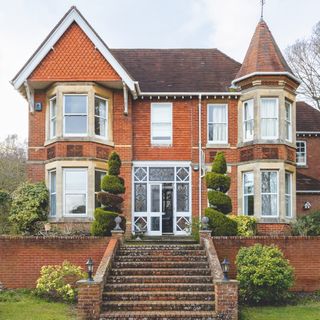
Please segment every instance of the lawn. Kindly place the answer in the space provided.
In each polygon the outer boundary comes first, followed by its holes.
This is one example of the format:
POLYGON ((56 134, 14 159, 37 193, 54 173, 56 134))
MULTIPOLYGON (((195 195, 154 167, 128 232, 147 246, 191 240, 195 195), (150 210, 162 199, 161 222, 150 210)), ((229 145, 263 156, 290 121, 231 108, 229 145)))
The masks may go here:
POLYGON ((49 302, 34 296, 30 292, 24 291, 18 290, 20 291, 9 291, 0 293, 0 319, 3 320, 76 320, 75 311, 75 307, 66 304, 49 302))
POLYGON ((292 306, 272 307, 252 307, 242 308, 240 320, 302 320, 320 320, 320 302, 307 302, 305 303, 301 303, 297 305, 292 306))

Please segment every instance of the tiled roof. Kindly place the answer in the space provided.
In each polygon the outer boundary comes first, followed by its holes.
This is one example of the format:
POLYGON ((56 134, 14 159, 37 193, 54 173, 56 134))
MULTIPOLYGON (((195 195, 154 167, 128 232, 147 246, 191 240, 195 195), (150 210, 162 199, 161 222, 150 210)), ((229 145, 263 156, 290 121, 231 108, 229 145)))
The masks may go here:
POLYGON ((291 69, 286 62, 277 44, 274 39, 272 34, 268 26, 264 20, 261 20, 257 26, 244 60, 242 65, 239 71, 236 76, 237 79, 249 74, 256 72, 288 72, 292 73, 291 69))
POLYGON ((139 81, 141 91, 146 92, 227 92, 241 65, 241 64, 216 49, 111 49, 112 53, 136 81, 139 81))
POLYGON ((301 101, 302 102, 297 102, 296 107, 296 131, 311 132, 319 132, 320 130, 320 111, 318 110, 306 103, 301 101))
POLYGON ((316 179, 297 172, 296 183, 296 187, 297 191, 320 191, 320 181, 316 179))

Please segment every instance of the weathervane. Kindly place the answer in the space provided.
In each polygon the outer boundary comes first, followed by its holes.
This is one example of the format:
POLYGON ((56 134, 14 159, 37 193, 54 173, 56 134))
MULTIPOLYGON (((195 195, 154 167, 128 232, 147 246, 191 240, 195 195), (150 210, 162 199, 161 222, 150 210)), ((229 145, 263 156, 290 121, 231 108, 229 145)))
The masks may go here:
POLYGON ((266 0, 260 0, 261 4, 261 20, 263 20, 264 10, 264 6, 266 2, 266 0))

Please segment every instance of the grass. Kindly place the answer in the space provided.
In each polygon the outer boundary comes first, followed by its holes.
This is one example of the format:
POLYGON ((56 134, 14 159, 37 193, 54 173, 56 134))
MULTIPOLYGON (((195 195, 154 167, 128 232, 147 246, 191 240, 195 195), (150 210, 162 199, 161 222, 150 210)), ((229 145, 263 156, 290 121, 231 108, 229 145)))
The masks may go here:
POLYGON ((302 320, 320 320, 320 301, 315 302, 309 301, 310 302, 300 303, 296 305, 283 306, 271 307, 273 306, 263 307, 242 307, 240 320, 302 320))
POLYGON ((70 305, 62 303, 53 302, 49 302, 33 295, 30 291, 22 290, 17 290, 11 291, 0 292, 0 319, 3 320, 76 320, 75 310, 75 306, 70 305))

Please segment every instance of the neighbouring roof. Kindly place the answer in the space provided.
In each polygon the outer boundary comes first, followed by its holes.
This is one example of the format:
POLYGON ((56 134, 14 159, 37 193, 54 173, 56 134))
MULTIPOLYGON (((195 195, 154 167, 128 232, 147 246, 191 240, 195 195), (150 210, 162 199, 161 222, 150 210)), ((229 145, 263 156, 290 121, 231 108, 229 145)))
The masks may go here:
POLYGON ((142 92, 228 92, 230 85, 241 65, 237 62, 220 51, 216 49, 111 49, 112 53, 126 69, 133 78, 138 82, 142 92))
POLYGON ((254 73, 265 72, 287 72, 293 75, 291 70, 284 58, 267 24, 264 20, 260 20, 256 28, 247 52, 242 65, 236 76, 236 80, 250 74, 254 73))
POLYGON ((307 176, 298 172, 297 171, 296 184, 296 188, 297 192, 302 191, 320 191, 320 181, 312 177, 307 176))
POLYGON ((301 101, 296 103, 296 131, 299 132, 320 132, 320 111, 317 109, 306 103, 306 102, 301 101))

